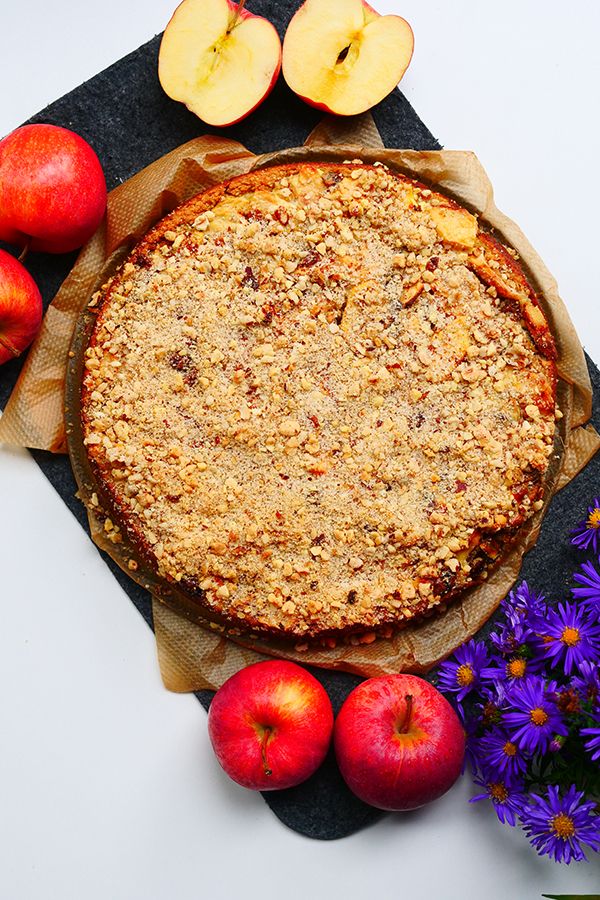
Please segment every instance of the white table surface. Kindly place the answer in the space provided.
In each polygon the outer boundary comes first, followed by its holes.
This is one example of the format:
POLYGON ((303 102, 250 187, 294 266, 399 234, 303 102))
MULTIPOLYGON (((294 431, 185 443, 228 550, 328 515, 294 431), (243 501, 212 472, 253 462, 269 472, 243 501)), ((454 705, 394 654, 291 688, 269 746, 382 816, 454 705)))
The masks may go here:
MULTIPOLYGON (((205 713, 193 697, 166 693, 159 678, 153 636, 49 483, 26 453, 0 449, 0 716, 0 897, 4 900, 176 900, 272 897, 356 900, 365 896, 534 900, 544 893, 600 891, 600 861, 563 868, 537 858, 520 832, 501 827, 486 804, 467 805, 472 783, 464 777, 444 799, 411 816, 389 817, 357 835, 332 843, 312 842, 284 828, 269 811, 260 796, 236 787, 221 773, 208 745, 205 713)), ((380 12, 400 12, 414 25, 416 53, 402 86, 421 117, 447 147, 475 149, 495 184, 498 205, 518 221, 556 276, 587 350, 600 361, 598 234, 600 195, 595 169, 600 146, 598 119, 600 5, 593 0, 504 0, 494 3, 477 0, 378 0, 380 12)), ((67 0, 6 0, 1 9, 0 135, 163 29, 175 0, 104 0, 96 5, 67 0)))

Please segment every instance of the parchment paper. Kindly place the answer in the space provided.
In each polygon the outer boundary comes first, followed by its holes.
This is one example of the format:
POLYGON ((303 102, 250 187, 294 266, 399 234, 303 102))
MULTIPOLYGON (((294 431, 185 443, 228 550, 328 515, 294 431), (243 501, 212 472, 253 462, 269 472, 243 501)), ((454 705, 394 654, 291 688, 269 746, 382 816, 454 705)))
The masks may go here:
MULTIPOLYGON (((330 668, 342 669, 366 676, 401 671, 425 672, 478 630, 495 609, 517 578, 523 553, 535 543, 544 511, 554 492, 576 476, 600 446, 600 438, 591 426, 583 427, 591 412, 592 392, 582 347, 558 292, 556 282, 518 227, 495 207, 491 183, 473 152, 385 150, 370 114, 343 120, 325 118, 302 147, 256 157, 240 144, 223 138, 202 137, 180 146, 110 193, 106 221, 84 249, 49 309, 43 325, 0 422, 0 442, 66 453, 64 390, 70 343, 75 326, 92 293, 106 280, 146 231, 167 212, 203 189, 257 167, 304 159, 348 159, 379 160, 449 193, 497 230, 501 238, 516 249, 539 295, 558 346, 559 400, 564 417, 543 508, 532 520, 511 553, 480 587, 472 589, 443 613, 409 626, 390 639, 363 638, 363 643, 303 651, 237 636, 223 636, 209 623, 192 620, 153 597, 153 610, 159 662, 165 686, 177 692, 217 687, 238 669, 269 654, 330 668)), ((87 504, 93 540, 131 575, 119 546, 111 544, 91 505, 87 504)), ((89 492, 82 489, 82 497, 89 500, 89 492)))

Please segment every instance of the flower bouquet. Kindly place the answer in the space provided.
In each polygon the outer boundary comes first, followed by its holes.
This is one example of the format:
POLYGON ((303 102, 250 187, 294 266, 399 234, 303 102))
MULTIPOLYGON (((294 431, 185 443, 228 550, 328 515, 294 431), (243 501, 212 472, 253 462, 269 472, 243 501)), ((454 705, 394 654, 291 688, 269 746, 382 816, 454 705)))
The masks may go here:
MULTIPOLYGON (((520 823, 537 852, 564 863, 586 859, 583 846, 600 851, 600 578, 596 562, 586 560, 574 574, 573 600, 554 605, 523 582, 501 604, 501 619, 486 641, 467 641, 438 670, 438 688, 451 698, 463 721, 467 737, 467 757, 477 785, 482 789, 470 802, 490 799, 501 822, 513 826, 520 823)), ((589 507, 587 518, 574 530, 571 540, 575 546, 598 557, 600 537, 600 497, 589 507)))

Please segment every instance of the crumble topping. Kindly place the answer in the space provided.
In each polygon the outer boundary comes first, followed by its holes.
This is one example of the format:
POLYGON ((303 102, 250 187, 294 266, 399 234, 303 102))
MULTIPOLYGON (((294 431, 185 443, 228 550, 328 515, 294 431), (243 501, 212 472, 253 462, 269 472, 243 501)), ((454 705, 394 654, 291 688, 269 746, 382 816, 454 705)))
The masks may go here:
POLYGON ((196 592, 228 621, 302 638, 360 629, 363 641, 432 609, 479 578, 519 526, 541 505, 542 486, 555 433, 553 344, 544 317, 517 266, 479 229, 476 217, 445 198, 380 166, 307 164, 271 171, 265 185, 240 193, 226 193, 212 207, 153 233, 94 302, 103 301, 86 358, 83 398, 85 445, 124 519, 104 526, 115 541, 125 524, 150 551, 160 575, 196 592))

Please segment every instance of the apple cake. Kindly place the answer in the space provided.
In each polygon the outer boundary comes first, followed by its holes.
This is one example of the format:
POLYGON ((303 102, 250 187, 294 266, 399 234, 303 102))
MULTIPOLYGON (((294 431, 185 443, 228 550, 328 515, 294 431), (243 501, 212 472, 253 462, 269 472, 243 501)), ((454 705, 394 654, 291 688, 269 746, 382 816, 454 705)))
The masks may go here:
POLYGON ((163 583, 177 585, 209 619, 231 629, 303 642, 370 641, 434 611, 479 581, 501 560, 541 502, 556 431, 556 350, 547 320, 516 255, 455 201, 383 166, 354 163, 300 163, 263 169, 216 186, 188 201, 153 228, 90 303, 96 317, 86 350, 81 402, 84 444, 107 516, 104 527, 113 541, 126 540, 163 583))

